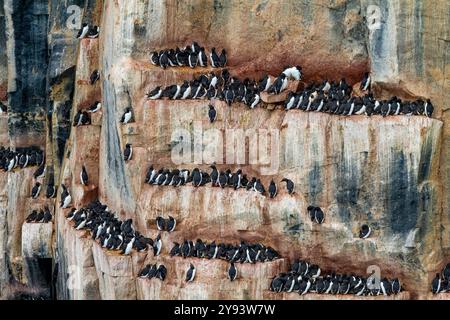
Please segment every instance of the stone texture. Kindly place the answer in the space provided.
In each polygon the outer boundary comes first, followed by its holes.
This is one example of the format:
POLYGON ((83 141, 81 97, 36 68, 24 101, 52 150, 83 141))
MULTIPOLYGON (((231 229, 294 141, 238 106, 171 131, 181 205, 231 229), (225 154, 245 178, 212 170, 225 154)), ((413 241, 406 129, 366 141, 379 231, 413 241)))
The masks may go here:
POLYGON ((52 245, 53 223, 24 223, 22 226, 22 256, 28 258, 52 258, 53 254, 52 249, 52 245))

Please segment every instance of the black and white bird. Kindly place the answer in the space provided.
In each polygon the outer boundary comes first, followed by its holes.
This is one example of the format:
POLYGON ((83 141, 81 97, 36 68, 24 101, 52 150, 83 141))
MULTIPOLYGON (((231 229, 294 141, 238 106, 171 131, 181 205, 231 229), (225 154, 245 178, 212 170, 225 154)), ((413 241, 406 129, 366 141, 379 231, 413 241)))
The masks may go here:
POLYGON ((205 52, 205 48, 203 47, 201 47, 198 53, 198 62, 201 67, 206 67, 207 65, 207 57, 205 52))
POLYGON ((270 182, 268 190, 270 198, 274 198, 277 194, 277 186, 273 180, 270 181, 272 182, 270 182))
POLYGON ((88 38, 95 39, 93 38, 98 38, 100 30, 101 29, 97 26, 92 26, 94 27, 89 28, 88 35, 87 33, 88 38))
POLYGON ((208 114, 210 122, 211 123, 212 123, 216 120, 217 114, 217 113, 213 105, 209 105, 209 109, 208 114))
POLYGON ((77 36, 78 39, 82 39, 86 37, 89 31, 89 27, 87 23, 83 23, 81 29, 78 31, 77 36))
POLYGON ((101 108, 101 102, 97 101, 95 102, 88 108, 87 112, 92 113, 94 113, 100 110, 101 108))
POLYGON ((98 70, 94 70, 91 75, 90 78, 90 84, 93 85, 100 79, 100 72, 98 70))
POLYGON ((211 65, 213 68, 217 68, 221 66, 221 62, 219 57, 216 52, 216 49, 213 47, 211 50, 210 55, 210 59, 211 65))
POLYGON ((232 262, 229 267, 227 272, 227 276, 230 281, 234 281, 237 277, 238 275, 238 271, 234 263, 232 262))
POLYGON ((34 173, 33 175, 34 179, 37 179, 43 177, 45 173, 45 164, 41 164, 34 173))
POLYGON ((162 241, 160 236, 159 233, 153 244, 153 248, 154 256, 158 256, 160 254, 162 247, 162 241))
POLYGON ((46 223, 50 222, 52 219, 52 215, 48 207, 46 206, 44 209, 44 211, 43 222, 46 223))
POLYGON ((132 159, 133 149, 131 144, 129 143, 127 143, 124 150, 124 160, 127 161, 131 160, 132 159))
POLYGON ((299 66, 295 66, 293 67, 289 67, 285 69, 282 73, 289 79, 296 80, 301 80, 302 76, 302 68, 299 66))
POLYGON ((168 221, 166 223, 166 231, 171 232, 173 232, 175 230, 176 224, 176 220, 171 216, 169 216, 168 221))
POLYGON ((56 195, 56 188, 54 184, 53 183, 49 183, 47 186, 46 195, 46 197, 50 199, 50 198, 54 198, 56 195))
POLYGON ((146 94, 146 98, 150 100, 154 100, 159 99, 162 95, 163 90, 162 90, 161 86, 159 86, 154 89, 146 94))
POLYGON ((141 278, 147 278, 149 275, 150 271, 152 267, 152 265, 151 264, 147 264, 140 272, 138 276, 141 278))
POLYGON ((365 239, 369 237, 371 233, 371 229, 367 224, 363 224, 365 225, 362 225, 360 230, 359 232, 359 236, 361 239, 365 239))
POLYGON ((220 65, 220 67, 225 67, 227 63, 227 56, 225 48, 224 50, 223 48, 219 57, 220 65))
POLYGON ((425 103, 424 104, 424 115, 428 117, 431 117, 434 110, 434 108, 430 100, 431 99, 427 99, 425 103))
POLYGON ((371 77, 368 71, 364 75, 363 79, 360 86, 360 90, 365 91, 369 90, 370 92, 371 78, 371 77))
POLYGON ((440 292, 441 291, 442 283, 441 277, 439 273, 436 273, 436 275, 434 279, 432 280, 431 289, 433 294, 436 294, 440 292))
POLYGON ((88 175, 86 169, 84 165, 82 165, 82 169, 80 173, 80 182, 84 185, 86 186, 88 183, 88 179, 89 181, 88 175))
POLYGON ((38 212, 35 210, 34 210, 27 216, 26 221, 28 223, 30 223, 36 221, 37 215, 38 217, 38 212))
POLYGON ((196 273, 196 269, 194 265, 192 264, 190 264, 190 266, 186 273, 185 281, 188 282, 192 282, 194 280, 196 273))
POLYGON ((64 184, 61 184, 62 191, 61 194, 61 198, 60 207, 64 209, 69 207, 69 206, 71 203, 71 196, 68 190, 64 184))
POLYGON ((270 76, 266 74, 259 82, 258 84, 258 88, 260 92, 264 92, 268 91, 268 90, 271 86, 271 80, 270 76))
POLYGON ((165 226, 165 219, 163 217, 159 216, 156 219, 156 225, 158 230, 160 231, 164 231, 166 227, 165 226))
POLYGON ((284 90, 287 88, 288 80, 287 76, 283 73, 276 78, 274 82, 268 90, 268 93, 273 94, 279 94, 284 90))
POLYGON ((164 265, 160 265, 157 270, 156 273, 155 277, 161 280, 162 281, 164 281, 166 277, 167 273, 167 269, 164 265))
POLYGON ((41 190, 41 183, 37 182, 36 182, 31 191, 31 198, 36 199, 38 198, 41 190))
POLYGON ((119 121, 123 124, 127 124, 131 121, 132 117, 132 111, 130 107, 127 107, 125 110, 124 115, 123 113, 121 120, 119 121))
POLYGON ((286 183, 286 188, 288 192, 289 195, 290 193, 290 195, 294 193, 294 188, 295 186, 293 181, 289 179, 285 178, 284 177, 281 181, 286 183))
POLYGON ((320 224, 322 224, 324 221, 324 214, 321 208, 320 207, 316 207, 314 210, 314 222, 320 224))

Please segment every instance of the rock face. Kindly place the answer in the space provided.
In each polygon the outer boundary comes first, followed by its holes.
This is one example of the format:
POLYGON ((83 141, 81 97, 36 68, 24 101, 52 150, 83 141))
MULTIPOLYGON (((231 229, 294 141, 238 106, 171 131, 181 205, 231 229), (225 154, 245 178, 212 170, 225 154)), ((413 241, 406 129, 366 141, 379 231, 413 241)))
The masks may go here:
MULTIPOLYGON (((153 238, 158 234, 154 221, 157 216, 170 214, 178 220, 175 232, 163 235, 163 254, 155 258, 151 252, 123 256, 103 250, 85 231, 75 231, 65 217, 69 210, 59 209, 59 192, 56 200, 29 200, 35 168, 0 174, 0 253, 0 296, 12 278, 26 284, 30 279, 26 272, 39 251, 23 244, 26 239, 39 239, 45 243, 45 258, 52 257, 57 299, 302 299, 296 294, 278 295, 268 291, 271 277, 286 270, 293 258, 304 258, 320 265, 322 269, 366 275, 368 266, 378 266, 383 276, 401 278, 406 291, 394 299, 448 299, 448 295, 432 296, 428 291, 433 276, 450 260, 450 121, 447 103, 449 97, 449 1, 395 3, 379 1, 285 1, 282 5, 268 1, 236 1, 192 2, 132 0, 102 1, 79 1, 0 1, 0 99, 9 109, 8 115, 0 115, 0 145, 15 147, 37 145, 46 150, 46 175, 42 182, 64 183, 71 190, 73 207, 80 208, 98 197, 122 219, 132 218, 138 231, 153 238), (243 105, 213 101, 218 114, 215 124, 208 123, 208 101, 146 101, 144 94, 158 85, 176 84, 211 69, 170 68, 165 71, 148 63, 149 51, 189 44, 193 39, 208 48, 227 48, 229 72, 240 77, 260 78, 265 72, 276 76, 285 65, 302 65, 306 83, 325 79, 338 80, 343 76, 353 85, 370 69, 375 97, 430 98, 436 108, 432 119, 415 116, 370 117, 358 116, 346 117, 291 111, 264 104, 251 111, 243 105), (241 169, 249 176, 260 176, 264 184, 288 177, 296 183, 296 193, 290 197, 281 187, 278 197, 272 200, 254 193, 207 187, 158 188, 144 184, 145 173, 151 163, 158 168, 207 168, 214 160, 220 169, 241 169), (238 266, 241 277, 234 283, 226 280, 226 262, 168 257, 173 241, 196 240, 259 241, 277 249, 284 258, 270 263, 238 266), (74 40, 77 29, 71 29, 71 4, 79 7, 82 20, 101 27, 99 39, 74 40), (41 208, 45 203, 55 208, 54 236, 48 226, 22 224, 32 208, 41 208), (92 115, 92 125, 72 128, 71 120, 77 111, 88 108, 96 100, 102 101, 103 110, 92 115), (164 264, 169 271, 165 282, 137 278, 138 271, 147 263, 164 264), (312 203, 325 211, 325 224, 312 224, 305 208, 312 203), (190 262, 199 269, 195 282, 186 284, 183 278, 190 262), (133 108, 134 122, 122 126, 118 120, 129 105, 133 108), (372 225, 373 237, 362 241, 357 234, 362 224, 372 225), (133 144, 133 159, 125 164, 122 153, 126 143, 133 144), (91 183, 85 187, 80 184, 79 172, 84 163, 91 183), (89 76, 97 68, 102 76, 94 86, 89 85, 89 76), (175 151, 184 151, 185 163, 175 161, 175 151), (233 142, 240 153, 228 153, 233 142), (259 163, 249 160, 257 151, 259 163), (248 142, 240 144, 246 134, 248 142)), ((305 299, 336 298, 306 295, 305 299)))

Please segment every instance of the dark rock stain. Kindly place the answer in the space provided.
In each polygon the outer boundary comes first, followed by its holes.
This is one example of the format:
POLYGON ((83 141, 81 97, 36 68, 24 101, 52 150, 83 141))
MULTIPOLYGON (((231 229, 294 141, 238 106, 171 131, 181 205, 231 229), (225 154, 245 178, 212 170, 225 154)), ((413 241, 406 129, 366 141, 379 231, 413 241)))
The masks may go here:
POLYGON ((409 231, 416 226, 419 212, 418 203, 419 195, 417 189, 417 181, 415 181, 413 172, 408 171, 408 166, 405 155, 402 151, 393 151, 391 163, 389 165, 389 172, 386 189, 386 215, 388 219, 388 225, 393 233, 401 233, 406 236, 409 231))

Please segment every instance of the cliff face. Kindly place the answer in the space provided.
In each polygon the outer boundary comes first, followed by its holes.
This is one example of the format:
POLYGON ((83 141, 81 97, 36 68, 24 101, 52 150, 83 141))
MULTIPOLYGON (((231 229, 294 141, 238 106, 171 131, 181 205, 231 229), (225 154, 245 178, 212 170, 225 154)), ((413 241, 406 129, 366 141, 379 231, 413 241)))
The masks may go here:
POLYGON ((442 0, 432 4, 419 1, 390 2, 378 1, 285 1, 283 5, 269 1, 103 1, 25 1, 2 0, 0 22, 7 30, 0 33, 0 44, 7 43, 6 50, 0 52, 0 100, 8 106, 8 115, 1 115, 1 145, 14 147, 36 145, 46 150, 47 173, 44 182, 66 183, 73 197, 72 203, 77 209, 98 197, 123 219, 131 217, 138 231, 153 238, 158 234, 154 221, 157 216, 170 214, 177 219, 176 232, 163 235, 163 254, 154 258, 152 253, 135 253, 127 257, 104 251, 84 231, 75 231, 58 207, 59 200, 29 200, 34 168, 0 174, 0 250, 0 291, 13 280, 33 284, 30 247, 21 242, 34 238, 53 255, 57 299, 293 299, 298 295, 276 295, 267 291, 272 277, 285 270, 296 256, 318 263, 323 269, 366 275, 367 266, 378 265, 383 276, 401 278, 407 292, 395 298, 434 298, 427 292, 432 278, 450 259, 450 181, 449 168, 450 122, 447 104, 449 96, 449 2, 442 0), (371 70, 376 97, 430 98, 436 108, 433 118, 397 116, 384 118, 359 116, 345 117, 261 107, 251 110, 238 103, 230 107, 216 100, 217 120, 213 125, 207 121, 207 101, 145 101, 146 90, 177 83, 202 73, 205 69, 170 68, 165 71, 149 64, 148 55, 151 50, 187 45, 194 40, 209 48, 227 48, 229 72, 240 77, 259 77, 266 72, 276 75, 286 65, 302 65, 306 83, 323 79, 338 80, 344 76, 352 85, 359 82, 365 72, 371 70), (182 131, 194 144, 212 150, 220 170, 241 168, 248 176, 259 175, 265 184, 288 177, 296 183, 296 193, 290 197, 283 189, 274 201, 253 193, 208 187, 159 188, 142 183, 148 166, 208 169, 205 162, 176 165, 171 152, 182 131), (227 265, 221 261, 170 258, 168 254, 173 242, 197 238, 237 243, 242 239, 272 245, 284 258, 270 263, 239 266, 240 278, 231 284, 225 277, 227 265), (269 148, 276 171, 268 172, 267 166, 246 163, 226 164, 229 160, 218 137, 227 143, 247 131, 250 136, 244 151, 252 147, 251 135, 266 130, 277 136, 279 142, 269 148), (100 39, 75 40, 76 30, 67 28, 68 5, 79 5, 84 21, 101 26, 100 39), (21 227, 31 208, 40 208, 46 203, 54 208, 53 236, 48 235, 48 227, 34 228, 21 227), (163 263, 169 271, 166 282, 140 280, 136 275, 146 263, 163 263), (92 115, 92 125, 71 128, 71 121, 77 110, 85 109, 96 100, 102 101, 102 111, 92 115), (325 224, 312 224, 305 209, 313 203, 325 211, 325 224), (190 261, 199 269, 195 282, 187 285, 183 280, 190 261), (124 126, 118 122, 126 107, 132 106, 135 122, 124 126), (366 223, 373 227, 373 236, 365 241, 358 238, 359 227, 366 223), (126 143, 133 144, 134 158, 125 164, 122 153, 126 143), (80 183, 79 172, 85 164, 91 184, 84 188, 80 183), (92 86, 87 82, 94 69, 101 70, 101 80, 92 86))

